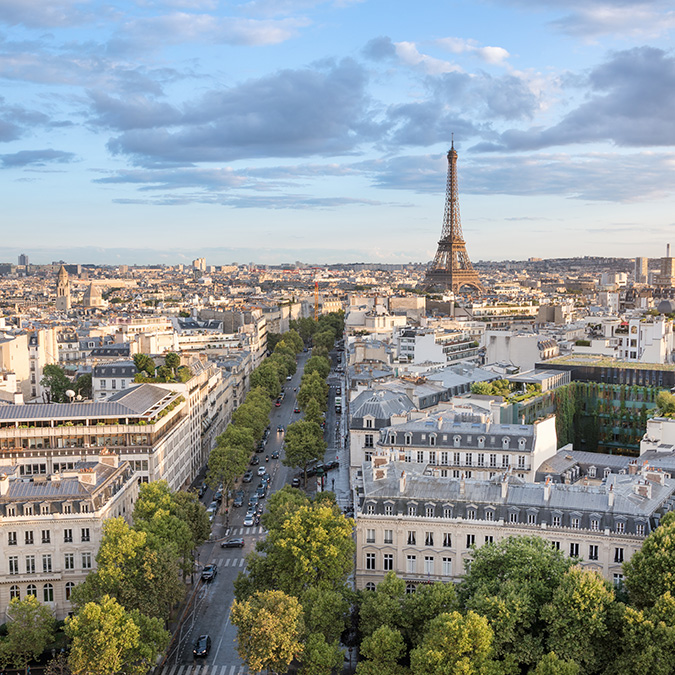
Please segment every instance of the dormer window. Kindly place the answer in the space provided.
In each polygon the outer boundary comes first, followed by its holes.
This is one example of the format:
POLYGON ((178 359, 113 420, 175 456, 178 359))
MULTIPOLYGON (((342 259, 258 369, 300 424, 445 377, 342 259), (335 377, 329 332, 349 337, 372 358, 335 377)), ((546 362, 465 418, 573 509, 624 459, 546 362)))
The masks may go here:
POLYGON ((510 441, 511 440, 507 437, 503 437, 502 440, 502 449, 509 449, 510 441))
POLYGON ((429 445, 431 446, 435 446, 436 444, 436 436, 435 434, 431 434, 429 437, 429 445))
POLYGON ((405 436, 405 444, 408 445, 412 445, 412 434, 410 433, 406 433, 405 436))
POLYGON ((591 466, 588 470, 588 476, 591 478, 596 478, 597 470, 595 466, 591 466))
POLYGON ((454 447, 460 447, 461 445, 461 436, 456 435, 453 438, 454 447))
POLYGON ((484 448, 485 442, 485 437, 483 437, 481 436, 477 438, 478 448, 484 448))
POLYGON ((526 440, 523 438, 519 438, 518 441, 518 449, 521 451, 525 449, 526 440))
POLYGON ((373 423, 373 419, 371 418, 364 418, 364 424, 365 428, 373 428, 374 424, 373 423))

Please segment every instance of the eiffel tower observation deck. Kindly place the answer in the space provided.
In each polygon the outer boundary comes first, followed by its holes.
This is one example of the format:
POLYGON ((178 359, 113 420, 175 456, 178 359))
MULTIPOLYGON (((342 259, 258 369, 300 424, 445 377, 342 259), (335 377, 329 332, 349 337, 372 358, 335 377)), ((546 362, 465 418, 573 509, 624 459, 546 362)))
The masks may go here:
POLYGON ((462 232, 459 208, 459 203, 457 181, 457 153, 454 148, 454 138, 447 156, 448 160, 448 168, 444 217, 441 238, 438 243, 438 248, 434 259, 427 271, 424 282, 424 288, 428 290, 435 289, 450 290, 455 293, 459 293, 461 288, 466 287, 483 294, 485 290, 478 274, 474 269, 469 258, 462 232))

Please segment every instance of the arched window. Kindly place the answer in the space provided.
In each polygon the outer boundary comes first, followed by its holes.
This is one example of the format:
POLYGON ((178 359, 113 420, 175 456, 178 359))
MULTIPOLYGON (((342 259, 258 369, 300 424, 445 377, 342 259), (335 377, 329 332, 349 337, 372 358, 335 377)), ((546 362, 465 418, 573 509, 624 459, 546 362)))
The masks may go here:
POLYGON ((67 582, 65 588, 65 598, 67 601, 70 600, 73 588, 76 586, 73 582, 67 582))
POLYGON ((408 433, 406 433, 405 436, 405 444, 407 445, 411 445, 412 443, 412 434, 408 433))
POLYGON ((460 447, 461 443, 461 436, 456 435, 453 438, 454 447, 460 447))
POLYGON ((477 439, 478 444, 478 448, 484 448, 485 446, 485 437, 481 436, 477 439))
POLYGON ((416 589, 416 588, 415 584, 407 584, 406 587, 406 592, 407 594, 411 594, 415 593, 416 589))
POLYGON ((525 449, 526 440, 523 438, 519 438, 518 441, 518 446, 521 451, 525 449))
POLYGON ((18 585, 14 585, 10 587, 10 589, 9 596, 10 594, 10 600, 15 598, 20 599, 20 590, 18 585))
POLYGON ((510 440, 508 437, 503 437, 502 440, 502 447, 503 449, 507 449, 509 448, 510 440))
POLYGON ((33 584, 29 584, 26 591, 26 595, 33 595, 33 596, 37 597, 37 587, 33 584))
POLYGON ((431 446, 435 446, 436 444, 436 436, 435 434, 431 434, 429 437, 429 445, 431 446))
POLYGON ((371 582, 368 582, 365 586, 365 590, 370 591, 374 591, 376 590, 376 586, 375 583, 371 582))
POLYGON ((48 602, 54 602, 54 589, 52 583, 48 583, 43 586, 43 601, 47 603, 48 602))

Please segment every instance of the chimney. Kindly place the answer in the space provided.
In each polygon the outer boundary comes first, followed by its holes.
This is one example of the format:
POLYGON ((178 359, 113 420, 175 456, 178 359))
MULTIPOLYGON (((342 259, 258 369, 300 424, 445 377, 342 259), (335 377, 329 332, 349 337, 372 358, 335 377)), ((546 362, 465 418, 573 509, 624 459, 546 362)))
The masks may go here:
POLYGON ((501 498, 505 500, 508 494, 508 478, 506 473, 505 472, 502 476, 501 485, 501 498))
POLYGON ((460 483, 460 493, 461 495, 465 495, 466 491, 465 479, 464 478, 464 473, 461 474, 460 483))
POLYGON ((637 474, 638 468, 637 461, 633 460, 632 459, 629 463, 628 468, 628 474, 631 475, 635 475, 637 474))
POLYGON ((666 257, 669 258, 670 258, 670 243, 668 243, 666 249, 666 257))
POLYGON ((608 508, 612 508, 614 504, 614 497, 613 484, 611 484, 609 488, 608 499, 608 508))
POLYGON ((0 496, 6 496, 9 491, 9 478, 5 472, 0 475, 0 496))
POLYGON ((400 494, 404 494, 406 489, 406 476, 405 471, 402 471, 401 474, 399 481, 399 492, 400 494))
POLYGON ((91 469, 86 468, 78 470, 78 482, 89 485, 96 485, 96 472, 93 468, 91 469))
POLYGON ((550 478, 547 478, 544 487, 544 501, 549 502, 550 500, 552 485, 550 478))
POLYGON ((99 458, 99 462, 106 465, 110 466, 114 468, 119 468, 119 456, 115 453, 104 447, 101 452, 99 458))

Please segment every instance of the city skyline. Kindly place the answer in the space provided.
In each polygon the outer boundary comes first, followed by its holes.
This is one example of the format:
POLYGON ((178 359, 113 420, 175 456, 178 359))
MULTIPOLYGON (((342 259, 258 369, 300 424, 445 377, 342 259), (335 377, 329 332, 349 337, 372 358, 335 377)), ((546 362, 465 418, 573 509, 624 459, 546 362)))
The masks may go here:
POLYGON ((472 261, 594 255, 662 257, 673 230, 673 196, 675 61, 669 42, 675 18, 667 2, 549 0, 533 10, 517 0, 449 4, 434 0, 417 7, 405 2, 290 0, 221 3, 211 0, 132 2, 0 0, 0 78, 0 163, 6 188, 0 260, 14 261, 24 251, 37 264, 59 260, 116 264, 185 263, 204 255, 209 263, 308 261, 424 262, 433 259, 442 225, 447 151, 455 134, 462 227, 472 261))

